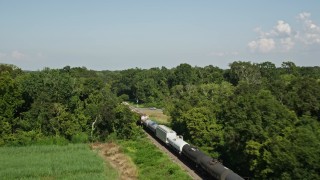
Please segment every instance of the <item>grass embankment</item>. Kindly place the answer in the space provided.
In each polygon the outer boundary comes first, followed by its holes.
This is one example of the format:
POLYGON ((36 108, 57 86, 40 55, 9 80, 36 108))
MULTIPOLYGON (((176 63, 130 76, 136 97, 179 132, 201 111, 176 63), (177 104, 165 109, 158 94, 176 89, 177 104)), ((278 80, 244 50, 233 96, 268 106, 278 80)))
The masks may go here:
POLYGON ((117 171, 103 161, 98 155, 98 154, 91 150, 87 144, 71 144, 64 146, 58 146, 54 145, 42 146, 12 147, 0 147, 0 175, 1 179, 117 179, 118 175, 117 171))
POLYGON ((149 118, 155 121, 160 124, 167 125, 167 127, 170 123, 170 117, 164 114, 162 110, 160 109, 153 110, 148 108, 139 108, 138 110, 143 113, 149 116, 149 118))
POLYGON ((140 138, 136 140, 118 141, 118 142, 123 148, 125 154, 129 155, 138 168, 138 178, 143 180, 143 179, 147 180, 151 179, 160 180, 167 180, 171 179, 178 180, 176 179, 187 180, 192 178, 176 164, 172 162, 168 155, 167 155, 162 152, 146 138, 140 138))

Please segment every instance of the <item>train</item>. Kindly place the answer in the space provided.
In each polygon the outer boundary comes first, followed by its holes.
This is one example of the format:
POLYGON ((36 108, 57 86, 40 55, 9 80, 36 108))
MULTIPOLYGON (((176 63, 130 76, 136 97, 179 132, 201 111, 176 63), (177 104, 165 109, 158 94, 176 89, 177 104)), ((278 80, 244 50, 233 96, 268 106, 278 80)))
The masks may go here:
POLYGON ((150 131, 157 138, 167 146, 194 163, 196 167, 200 167, 210 175, 214 178, 218 180, 243 180, 243 178, 228 168, 224 166, 221 162, 207 155, 198 148, 184 141, 182 136, 177 135, 175 131, 164 125, 157 124, 156 122, 152 120, 146 115, 140 114, 141 118, 140 120, 140 124, 150 131))

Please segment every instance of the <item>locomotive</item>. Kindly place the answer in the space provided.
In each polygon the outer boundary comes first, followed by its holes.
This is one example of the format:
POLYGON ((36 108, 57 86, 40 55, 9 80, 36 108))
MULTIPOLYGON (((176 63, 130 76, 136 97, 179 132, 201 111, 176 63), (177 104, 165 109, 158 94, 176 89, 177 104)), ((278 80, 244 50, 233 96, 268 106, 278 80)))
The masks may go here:
POLYGON ((177 135, 175 131, 164 125, 160 125, 155 122, 151 120, 145 115, 141 115, 141 121, 140 123, 152 133, 161 141, 169 147, 176 151, 180 154, 184 156, 191 161, 196 164, 197 167, 200 167, 214 178, 220 180, 243 180, 243 178, 238 175, 231 170, 221 164, 218 160, 214 159, 207 155, 198 148, 194 146, 189 144, 185 141, 184 141, 182 136, 177 135))

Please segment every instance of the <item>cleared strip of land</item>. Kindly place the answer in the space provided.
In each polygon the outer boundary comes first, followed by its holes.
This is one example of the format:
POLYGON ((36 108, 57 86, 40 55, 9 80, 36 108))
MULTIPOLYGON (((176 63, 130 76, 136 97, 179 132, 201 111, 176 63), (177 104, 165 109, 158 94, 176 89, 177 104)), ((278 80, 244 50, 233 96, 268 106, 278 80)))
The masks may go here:
POLYGON ((91 149, 98 151, 100 156, 104 159, 107 164, 109 162, 112 166, 113 167, 118 170, 120 178, 118 179, 123 180, 136 180, 137 178, 137 171, 136 167, 133 163, 130 158, 123 153, 118 145, 114 143, 95 143, 91 144, 91 149))
MULTIPOLYGON (((161 124, 168 125, 169 123, 169 121, 170 117, 164 114, 162 109, 146 108, 135 108, 136 110, 149 116, 150 119, 154 120, 159 123, 161 124)), ((133 105, 132 108, 134 108, 133 105)))
POLYGON ((188 164, 188 161, 185 159, 184 159, 178 155, 173 153, 173 152, 169 150, 159 142, 155 139, 150 134, 146 133, 149 140, 158 148, 169 156, 171 161, 172 161, 178 165, 188 173, 190 177, 195 180, 200 180, 208 178, 204 176, 200 176, 199 174, 196 174, 199 172, 194 171, 191 163, 188 164))
POLYGON ((172 161, 168 155, 164 153, 160 150, 145 137, 144 138, 140 138, 136 140, 125 140, 117 141, 122 148, 125 154, 129 155, 137 167, 138 169, 138 179, 145 180, 155 179, 158 180, 185 180, 192 179, 185 170, 184 170, 172 161))

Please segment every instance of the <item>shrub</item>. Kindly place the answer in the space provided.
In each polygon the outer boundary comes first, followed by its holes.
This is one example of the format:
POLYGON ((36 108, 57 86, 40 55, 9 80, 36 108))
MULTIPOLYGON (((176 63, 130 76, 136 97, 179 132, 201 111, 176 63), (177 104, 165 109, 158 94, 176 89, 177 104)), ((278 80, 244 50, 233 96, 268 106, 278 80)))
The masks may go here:
POLYGON ((88 138, 89 139, 87 134, 83 132, 76 134, 72 136, 71 142, 74 143, 84 143, 88 142, 88 138))

